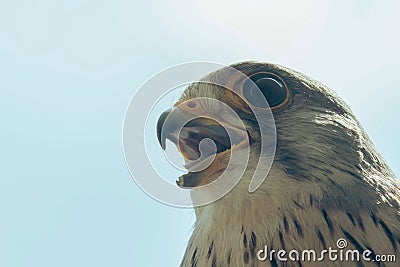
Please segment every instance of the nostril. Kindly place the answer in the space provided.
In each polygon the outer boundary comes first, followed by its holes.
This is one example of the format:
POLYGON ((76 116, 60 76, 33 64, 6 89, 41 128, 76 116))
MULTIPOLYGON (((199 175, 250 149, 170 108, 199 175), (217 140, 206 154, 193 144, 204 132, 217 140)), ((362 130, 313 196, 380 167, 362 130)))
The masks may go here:
POLYGON ((188 107, 191 108, 195 108, 196 107, 196 103, 192 101, 189 101, 187 104, 188 107))

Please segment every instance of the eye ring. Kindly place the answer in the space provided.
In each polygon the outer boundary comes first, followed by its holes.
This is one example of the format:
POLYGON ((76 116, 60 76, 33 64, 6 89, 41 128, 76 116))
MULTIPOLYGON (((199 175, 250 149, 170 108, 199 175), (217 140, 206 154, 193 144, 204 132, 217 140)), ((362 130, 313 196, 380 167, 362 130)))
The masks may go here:
POLYGON ((244 98, 248 104, 255 108, 260 109, 266 108, 264 100, 259 98, 263 96, 267 101, 270 109, 273 111, 277 110, 286 105, 289 101, 291 95, 289 90, 284 80, 279 76, 274 73, 270 72, 258 72, 248 76, 248 79, 245 80, 241 89, 241 93, 244 98))

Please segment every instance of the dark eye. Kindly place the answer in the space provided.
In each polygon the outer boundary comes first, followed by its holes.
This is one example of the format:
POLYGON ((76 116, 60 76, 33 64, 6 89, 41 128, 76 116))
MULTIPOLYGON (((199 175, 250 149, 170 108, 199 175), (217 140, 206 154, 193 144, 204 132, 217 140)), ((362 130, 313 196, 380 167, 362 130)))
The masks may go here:
POLYGON ((289 98, 289 92, 284 82, 277 76, 271 73, 258 73, 251 76, 250 79, 245 82, 243 86, 243 95, 250 104, 256 107, 261 108, 266 108, 265 100, 267 101, 271 109, 275 109, 286 104, 289 98))

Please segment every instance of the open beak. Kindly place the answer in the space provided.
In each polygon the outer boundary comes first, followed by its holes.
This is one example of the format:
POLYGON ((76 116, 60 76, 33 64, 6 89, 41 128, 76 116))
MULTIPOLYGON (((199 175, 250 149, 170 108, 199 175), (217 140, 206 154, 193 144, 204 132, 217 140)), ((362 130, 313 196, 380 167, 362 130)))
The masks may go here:
POLYGON ((166 147, 166 138, 175 144, 185 159, 186 163, 185 167, 188 169, 189 173, 182 176, 178 179, 177 184, 182 187, 194 187, 208 184, 217 178, 216 176, 224 171, 229 162, 230 154, 232 149, 239 148, 245 144, 248 144, 248 136, 246 131, 233 126, 227 122, 216 121, 212 119, 201 117, 197 118, 188 112, 175 107, 175 108, 165 111, 159 118, 157 125, 157 133, 158 141, 164 150, 166 147), (200 150, 200 142, 207 138, 211 139, 214 142, 202 142, 200 150), (207 165, 200 171, 197 169, 202 165, 207 165), (232 139, 237 142, 231 143, 232 139))

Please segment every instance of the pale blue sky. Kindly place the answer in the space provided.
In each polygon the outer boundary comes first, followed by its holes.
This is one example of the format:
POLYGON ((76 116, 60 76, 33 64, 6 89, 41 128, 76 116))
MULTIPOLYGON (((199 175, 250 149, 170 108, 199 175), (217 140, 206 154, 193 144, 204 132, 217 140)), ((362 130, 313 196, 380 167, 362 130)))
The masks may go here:
POLYGON ((226 1, 171 1, 169 5, 154 1, 56 1, 0 1, 0 160, 0 266, 9 267, 36 266, 178 266, 190 233, 194 215, 191 210, 173 208, 157 202, 142 192, 132 180, 125 165, 122 150, 122 125, 125 111, 134 92, 147 78, 166 67, 188 61, 203 60, 227 64, 249 59, 279 63, 303 72, 330 86, 347 101, 376 145, 398 176, 400 172, 399 120, 400 40, 396 30, 400 22, 398 11, 400 7, 397 1, 248 1, 244 2, 226 1))

